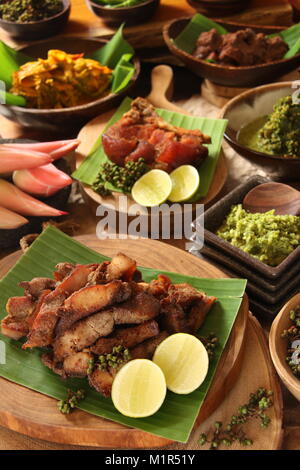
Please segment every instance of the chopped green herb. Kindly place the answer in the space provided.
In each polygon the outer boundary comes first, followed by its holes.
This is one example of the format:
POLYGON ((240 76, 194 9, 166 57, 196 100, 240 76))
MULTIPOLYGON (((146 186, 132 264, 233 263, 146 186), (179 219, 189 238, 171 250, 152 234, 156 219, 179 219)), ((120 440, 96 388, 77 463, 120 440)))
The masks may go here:
POLYGON ((3 20, 20 23, 24 23, 37 21, 52 17, 57 14, 63 10, 63 3, 59 0, 0 0, 0 16, 3 20))

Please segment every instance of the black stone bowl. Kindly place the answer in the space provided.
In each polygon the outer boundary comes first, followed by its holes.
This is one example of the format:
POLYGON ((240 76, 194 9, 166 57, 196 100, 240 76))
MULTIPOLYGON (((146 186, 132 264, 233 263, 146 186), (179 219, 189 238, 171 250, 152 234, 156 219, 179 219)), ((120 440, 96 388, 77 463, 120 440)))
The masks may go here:
POLYGON ((13 37, 20 40, 34 40, 46 38, 58 34, 65 27, 68 21, 70 13, 71 8, 71 4, 70 0, 61 0, 63 4, 63 8, 62 11, 51 17, 42 20, 24 23, 20 23, 7 21, 0 18, 0 27, 9 33, 13 37))
MULTIPOLYGON (((7 249, 17 247, 22 237, 31 233, 38 233, 41 231, 42 223, 50 219, 59 221, 62 217, 43 217, 25 216, 29 222, 26 224, 16 229, 0 229, 0 249, 7 249)), ((66 211, 68 199, 71 191, 71 184, 51 196, 45 198, 33 196, 35 198, 57 209, 64 211, 66 211)), ((54 163, 59 169, 68 173, 70 172, 67 163, 63 158, 54 163)), ((0 139, 0 144, 10 143, 33 142, 22 139, 0 139)))

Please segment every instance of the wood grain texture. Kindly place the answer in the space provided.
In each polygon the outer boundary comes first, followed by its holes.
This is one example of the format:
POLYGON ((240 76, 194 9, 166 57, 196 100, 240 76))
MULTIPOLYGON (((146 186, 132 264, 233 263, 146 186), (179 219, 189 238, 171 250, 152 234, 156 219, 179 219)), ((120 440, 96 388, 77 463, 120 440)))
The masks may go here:
MULTIPOLYGON (((171 442, 165 439, 134 429, 129 428, 78 410, 68 416, 63 415, 57 412, 56 401, 46 396, 16 384, 0 377, 0 383, 2 398, 0 405, 0 425, 4 426, 32 437, 60 443, 114 448, 118 447, 127 448, 144 448, 165 446, 171 442)), ((119 240, 99 240, 94 236, 87 236, 76 237, 81 242, 101 253, 111 256, 121 249, 130 256, 136 259, 138 264, 154 268, 163 269, 200 277, 217 278, 225 277, 222 272, 208 263, 178 249, 153 240, 122 240, 122 249, 119 240)), ((248 303, 245 297, 239 312, 238 317, 227 345, 218 365, 218 369, 204 404, 200 412, 197 422, 204 421, 219 405, 232 388, 240 372, 243 355, 243 347, 248 315, 248 303)), ((3 259, 0 268, 1 278, 13 266, 20 256, 21 252, 16 252, 3 259)))

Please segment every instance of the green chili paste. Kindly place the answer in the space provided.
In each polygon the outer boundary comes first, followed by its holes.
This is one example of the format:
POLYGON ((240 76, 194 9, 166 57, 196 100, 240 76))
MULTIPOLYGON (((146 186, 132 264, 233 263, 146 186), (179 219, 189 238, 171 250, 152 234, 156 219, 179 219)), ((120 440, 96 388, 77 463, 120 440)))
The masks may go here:
POLYGON ((252 256, 271 266, 277 266, 295 249, 300 245, 300 217, 289 215, 275 215, 273 210, 263 213, 250 213, 244 210, 241 204, 232 206, 231 210, 222 225, 215 234, 252 256))
POLYGON ((278 100, 274 107, 274 111, 268 116, 264 116, 257 119, 242 128, 237 136, 240 143, 254 150, 273 155, 279 155, 289 157, 300 157, 300 104, 293 103, 292 96, 287 96, 278 100))
POLYGON ((43 20, 53 16, 57 14, 63 10, 63 4, 61 0, 0 0, 0 18, 7 21, 19 23, 24 23, 43 20))

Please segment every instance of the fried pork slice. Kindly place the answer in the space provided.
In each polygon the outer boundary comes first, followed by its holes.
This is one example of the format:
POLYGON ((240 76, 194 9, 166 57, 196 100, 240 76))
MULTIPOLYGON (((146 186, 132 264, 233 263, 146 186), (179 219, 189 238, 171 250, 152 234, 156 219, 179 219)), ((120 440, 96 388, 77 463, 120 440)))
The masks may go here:
POLYGON ((57 363, 54 359, 53 353, 51 352, 47 353, 42 354, 41 359, 42 363, 51 370, 55 373, 63 378, 65 378, 67 377, 62 365, 62 363, 57 363))
POLYGON ((8 315, 2 320, 1 325, 1 330, 2 334, 11 338, 17 340, 27 335, 29 331, 28 319, 33 313, 35 309, 36 303, 33 298, 26 296, 21 297, 12 297, 7 301, 6 308, 8 315))
POLYGON ((112 374, 109 371, 96 368, 88 377, 89 382, 90 386, 94 388, 100 393, 106 397, 108 397, 111 395, 111 391, 114 378, 112 374))
POLYGON ((77 321, 86 317, 91 314, 96 312, 115 303, 119 303, 128 299, 132 293, 132 288, 130 284, 117 280, 107 284, 91 286, 86 287, 79 290, 70 296, 64 303, 64 307, 61 313, 61 317, 56 330, 57 335, 61 335, 65 331, 73 324, 77 321))
POLYGON ((72 263, 66 262, 61 262, 63 263, 58 263, 55 267, 54 276, 56 280, 60 282, 68 276, 69 276, 74 269, 76 265, 72 263))
POLYGON ((73 292, 75 292, 82 288, 86 283, 91 269, 89 266, 79 265, 56 287, 56 289, 46 296, 40 310, 35 319, 28 337, 28 341, 23 346, 24 349, 29 348, 47 346, 51 344, 54 338, 54 332, 59 316, 59 310, 68 296, 73 292))
POLYGON ((53 346, 54 353, 56 361, 61 361, 68 356, 76 352, 78 352, 91 345, 100 337, 107 336, 113 331, 114 325, 114 321, 111 313, 104 311, 90 316, 74 324, 70 329, 66 331, 54 341, 53 346))
POLYGON ((152 280, 148 285, 148 291, 157 298, 161 299, 168 295, 168 290, 169 288, 172 284, 171 280, 166 276, 161 274, 159 274, 156 279, 152 280))
POLYGON ((125 281, 131 281, 133 276, 136 270, 136 261, 135 261, 126 255, 122 253, 118 253, 117 255, 113 257, 111 261, 107 266, 106 273, 106 277, 109 282, 116 279, 121 279, 125 281))
POLYGON ((186 332, 187 328, 186 323, 186 316, 184 311, 182 307, 175 303, 167 303, 165 306, 163 300, 162 303, 160 321, 161 328, 167 330, 169 333, 174 334, 172 333, 186 332))
POLYGON ((88 351, 82 351, 71 355, 65 358, 63 362, 63 368, 67 376, 74 377, 87 377, 90 363, 93 359, 93 355, 88 351))
POLYGON ((118 306, 112 307, 111 310, 115 323, 120 325, 123 324, 139 324, 157 317, 160 311, 160 304, 158 300, 153 296, 147 292, 142 289, 138 290, 138 283, 135 288, 136 291, 134 295, 127 301, 118 306))
POLYGON ((31 296, 35 299, 39 297, 44 290, 54 290, 56 286, 56 281, 52 279, 48 278, 38 277, 40 278, 34 278, 30 281, 23 281, 19 283, 20 287, 24 288, 25 294, 25 295, 30 296, 31 296))
POLYGON ((208 312, 209 312, 216 300, 216 298, 211 296, 205 296, 201 299, 196 300, 187 315, 186 326, 186 331, 190 333, 195 334, 199 329, 203 323, 208 312))
POLYGON ((139 344, 130 350, 131 358, 132 359, 143 358, 148 359, 152 359, 152 358, 157 347, 163 340, 169 336, 169 332, 165 331, 160 332, 158 335, 139 344))
POLYGON ((100 355, 111 353, 113 349, 113 347, 121 345, 125 348, 132 348, 138 344, 150 338, 159 334, 159 328, 157 323, 155 320, 151 320, 136 326, 125 328, 121 328, 115 331, 111 336, 105 338, 101 338, 89 349, 94 353, 100 355))

